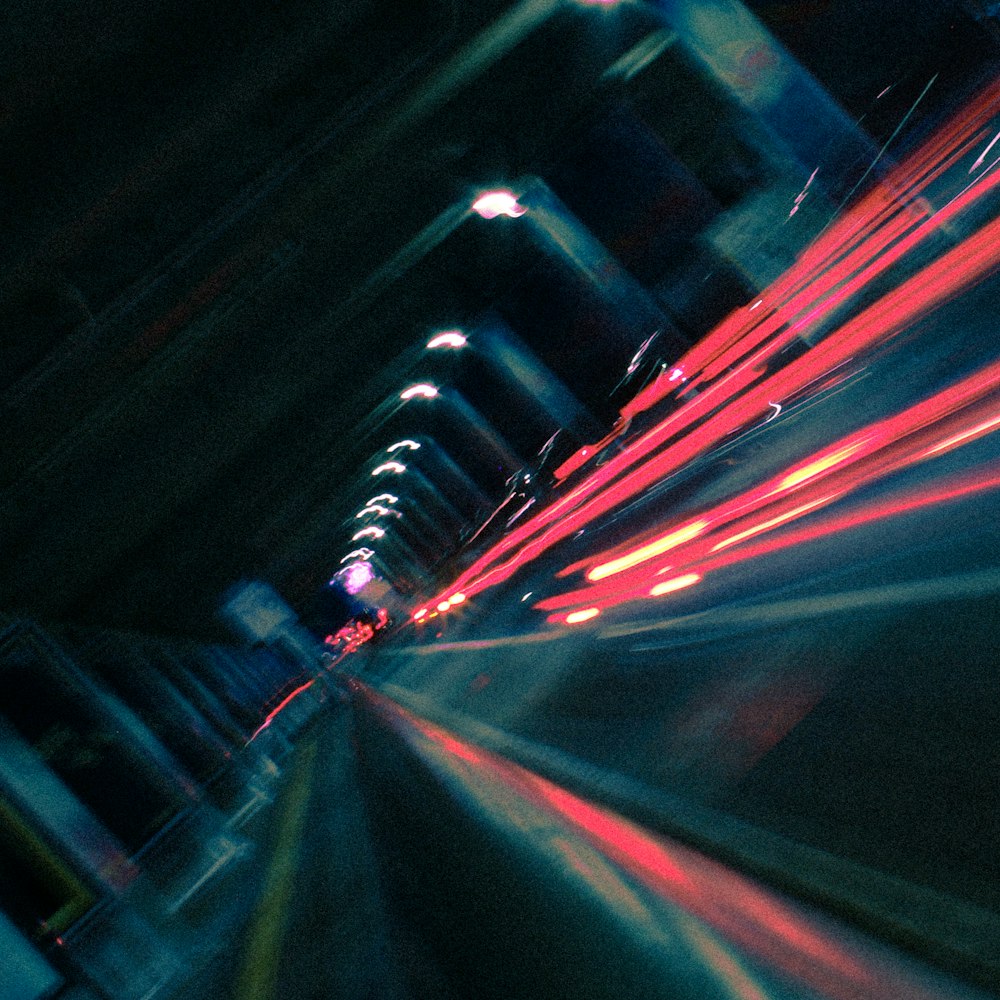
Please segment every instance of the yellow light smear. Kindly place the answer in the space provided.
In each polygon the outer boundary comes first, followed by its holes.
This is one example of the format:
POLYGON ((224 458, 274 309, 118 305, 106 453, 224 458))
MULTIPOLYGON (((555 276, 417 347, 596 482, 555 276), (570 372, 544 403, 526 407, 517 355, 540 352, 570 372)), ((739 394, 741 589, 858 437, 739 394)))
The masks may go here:
POLYGON ((832 499, 831 495, 802 506, 766 521, 753 526, 716 544, 711 551, 715 552, 757 534, 765 531, 779 524, 792 519, 832 499))
POLYGON ((954 436, 940 443, 926 452, 926 455, 934 454, 966 441, 976 436, 987 432, 994 429, 1000 425, 1000 415, 960 434, 954 436))
POLYGON ((599 614, 599 608, 589 608, 583 610, 571 613, 567 615, 566 620, 567 624, 574 624, 583 622, 592 619, 599 614))
POLYGON ((690 573, 658 584, 651 588, 650 592, 650 596, 661 596, 690 586, 700 581, 702 578, 701 574, 695 573, 690 573))
POLYGON ((661 554, 700 535, 708 526, 708 521, 701 520, 691 523, 618 558, 596 566, 587 573, 587 580, 597 581, 624 571, 661 554))
POLYGON ((838 451, 817 460, 804 467, 789 474, 779 485, 775 492, 789 489, 839 464, 857 452, 867 443, 867 439, 842 448, 838 451))

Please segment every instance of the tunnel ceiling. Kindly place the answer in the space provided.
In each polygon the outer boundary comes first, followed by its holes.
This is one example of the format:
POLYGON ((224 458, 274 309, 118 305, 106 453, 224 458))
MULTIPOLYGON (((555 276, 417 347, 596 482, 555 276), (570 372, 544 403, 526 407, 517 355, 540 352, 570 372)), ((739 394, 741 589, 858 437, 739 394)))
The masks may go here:
MULTIPOLYGON (((0 608, 44 619, 200 635, 214 632, 218 594, 239 577, 263 577, 300 602, 322 584, 345 547, 343 530, 384 432, 408 429, 399 415, 382 424, 372 418, 411 376, 431 376, 419 348, 436 329, 475 327, 498 316, 569 389, 600 431, 614 418, 613 389, 649 328, 614 332, 612 320, 582 302, 565 268, 527 241, 514 219, 469 219, 438 241, 442 215, 487 188, 541 177, 568 210, 650 294, 669 321, 657 348, 663 361, 756 291, 782 259, 741 252, 735 237, 754 198, 794 196, 809 172, 733 94, 733 83, 698 66, 655 5, 440 0, 402 5, 389 0, 112 3, 108 0, 13 2, 0 17, 0 198, 7 237, 0 244, 3 423, 0 608)), ((795 3, 760 0, 747 6, 856 120, 889 77, 904 96, 933 72, 943 80, 918 114, 932 117, 996 55, 992 23, 978 3, 795 3), (866 27, 854 45, 848 34, 860 17, 866 27)), ((477 476, 483 497, 497 501, 513 468, 477 469, 476 443, 452 439, 448 453, 477 476)), ((496 389, 473 367, 443 372, 486 412, 496 389)), ((513 415, 504 432, 530 463, 546 428, 513 415)), ((892 131, 906 107, 886 104, 869 128, 876 145, 892 131)), ((802 220, 804 241, 838 199, 833 187, 802 220)), ((699 8, 725 23, 731 2, 662 4, 664 9, 699 8)), ((409 432, 446 436, 440 417, 409 432)))

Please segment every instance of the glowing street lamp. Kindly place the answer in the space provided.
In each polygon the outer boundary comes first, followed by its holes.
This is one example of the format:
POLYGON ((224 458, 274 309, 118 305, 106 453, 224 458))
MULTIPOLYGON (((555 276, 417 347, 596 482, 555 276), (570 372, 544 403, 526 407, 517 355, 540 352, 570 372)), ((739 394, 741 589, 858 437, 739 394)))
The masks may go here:
POLYGON ((341 564, 353 559, 368 560, 374 556, 374 551, 366 547, 362 547, 350 552, 339 560, 341 564))
POLYGON ((386 450, 390 455, 403 448, 413 451, 417 450, 421 447, 418 442, 408 439, 404 439, 389 446, 386 450))
POLYGON ((387 472, 392 472, 395 474, 403 474, 406 470, 406 466, 396 461, 390 461, 377 466, 371 473, 372 476, 377 476, 387 472))
POLYGON ((352 537, 352 541, 359 541, 364 538, 368 538, 377 539, 382 538, 385 534, 384 530, 375 526, 368 526, 355 533, 352 537))
POLYGON ((400 399, 404 400, 409 400, 415 397, 420 397, 429 399, 434 398, 439 394, 439 390, 435 386, 424 383, 411 386, 400 394, 400 399))
POLYGON ((382 493, 368 500, 367 503, 370 506, 386 503, 387 504, 394 504, 398 502, 398 497, 388 493, 382 493))
POLYGON ((379 504, 373 504, 365 507, 355 515, 355 518, 361 518, 372 513, 378 516, 388 516, 393 515, 397 518, 401 516, 398 512, 393 511, 379 504))
POLYGON ((518 218, 526 213, 526 209, 519 204, 516 197, 511 191, 504 189, 485 192, 472 203, 472 210, 485 219, 492 219, 502 215, 511 218, 518 218))
POLYGON ((450 330, 438 334, 431 339, 427 345, 427 349, 450 348, 461 348, 467 344, 467 338, 459 330, 450 330))

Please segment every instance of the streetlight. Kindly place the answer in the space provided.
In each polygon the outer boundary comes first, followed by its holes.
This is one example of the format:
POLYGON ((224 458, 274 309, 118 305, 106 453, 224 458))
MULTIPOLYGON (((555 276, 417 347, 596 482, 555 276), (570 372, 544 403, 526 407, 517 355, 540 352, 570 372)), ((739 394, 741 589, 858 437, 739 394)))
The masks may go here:
POLYGON ((387 472, 392 472, 395 474, 403 474, 406 470, 406 466, 396 461, 390 461, 377 466, 371 473, 372 476, 377 476, 387 472))
POLYGON ((517 218, 525 214, 527 210, 517 202, 517 197, 508 189, 499 189, 485 192, 478 197, 472 204, 472 210, 485 219, 492 219, 502 215, 511 218, 517 218))
POLYGON ((457 330, 449 330, 438 334, 431 339, 427 345, 427 349, 451 348, 455 349, 463 347, 467 344, 467 339, 461 331, 457 330))
POLYGON ((439 390, 435 386, 425 383, 421 383, 412 386, 404 390, 400 395, 400 399, 406 401, 418 396, 429 399, 434 398, 439 394, 439 390))
POLYGON ((352 551, 338 561, 342 564, 352 559, 365 560, 371 559, 375 554, 372 549, 366 547, 362 547, 352 551))
POLYGON ((386 450, 390 455, 403 448, 413 451, 417 450, 421 447, 419 443, 410 439, 404 439, 389 446, 386 450))
POLYGON ((365 507, 355 515, 355 518, 361 518, 372 513, 378 516, 390 516, 401 517, 400 512, 393 511, 379 504, 373 504, 365 507))

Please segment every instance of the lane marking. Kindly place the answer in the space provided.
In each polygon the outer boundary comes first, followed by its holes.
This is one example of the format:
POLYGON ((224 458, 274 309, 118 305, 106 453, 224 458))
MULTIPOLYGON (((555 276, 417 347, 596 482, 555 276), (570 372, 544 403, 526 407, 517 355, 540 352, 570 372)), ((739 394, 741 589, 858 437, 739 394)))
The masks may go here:
POLYGON ((282 948, 298 865, 302 838, 318 747, 315 736, 302 746, 295 762, 294 771, 264 888, 252 920, 245 950, 246 958, 237 981, 235 992, 235 1000, 272 1000, 275 994, 282 948))

